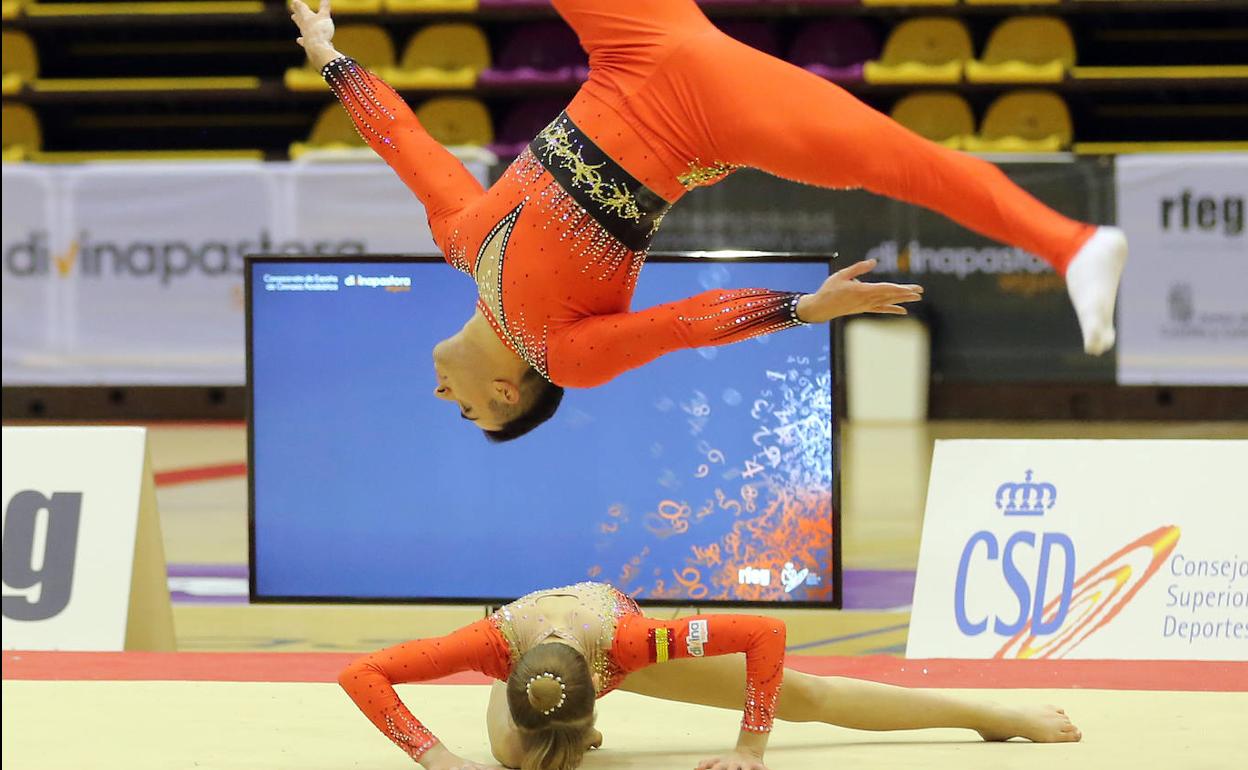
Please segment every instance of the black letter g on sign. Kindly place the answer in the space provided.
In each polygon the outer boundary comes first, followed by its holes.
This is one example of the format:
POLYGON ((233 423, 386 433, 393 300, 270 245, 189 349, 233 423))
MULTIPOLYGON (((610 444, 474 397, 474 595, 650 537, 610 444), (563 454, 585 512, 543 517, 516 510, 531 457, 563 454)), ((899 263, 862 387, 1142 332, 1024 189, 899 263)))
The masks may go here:
POLYGON ((25 595, 3 595, 3 615, 11 619, 25 621, 40 621, 56 616, 68 605, 71 592, 82 499, 82 493, 54 493, 50 498, 36 491, 26 490, 15 495, 7 505, 3 533, 3 582, 6 588, 27 591, 37 586, 38 598, 33 601, 25 595), (47 510, 43 554, 35 554, 35 539, 41 512, 47 510))

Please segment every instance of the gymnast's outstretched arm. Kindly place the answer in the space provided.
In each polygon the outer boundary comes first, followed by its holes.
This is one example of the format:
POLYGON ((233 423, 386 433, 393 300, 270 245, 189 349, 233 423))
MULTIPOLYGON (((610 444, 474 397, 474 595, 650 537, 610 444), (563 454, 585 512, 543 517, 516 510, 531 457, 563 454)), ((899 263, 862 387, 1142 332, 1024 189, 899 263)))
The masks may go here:
POLYGON ((354 661, 339 675, 339 683, 374 725, 397 745, 428 770, 480 767, 475 763, 462 759, 443 746, 430 730, 407 709, 394 690, 393 684, 426 681, 463 671, 477 671, 497 679, 507 678, 510 656, 506 643, 488 619, 483 619, 444 637, 412 641, 382 650, 354 661))
POLYGON ((484 192, 482 186, 460 162, 425 131, 411 109, 397 93, 378 77, 335 49, 332 43, 334 28, 328 0, 321 0, 318 12, 314 12, 301 0, 292 0, 292 17, 301 32, 298 42, 305 50, 312 65, 320 70, 352 119, 361 135, 374 151, 388 163, 425 206, 435 242, 445 252, 455 216, 484 192))
POLYGON ((629 672, 639 671, 652 664, 661 664, 669 660, 709 657, 745 652, 745 684, 742 723, 735 750, 699 763, 698 770, 766 770, 763 760, 784 675, 786 628, 782 621, 770 617, 743 615, 705 615, 665 621, 639 616, 623 617, 617 626, 614 652, 619 663, 629 672))
POLYGON ((807 294, 759 289, 713 290, 682 300, 641 311, 588 317, 556 332, 548 342, 549 373, 554 383, 568 387, 594 387, 677 349, 724 345, 807 323, 822 323, 838 317, 862 313, 906 314, 902 304, 920 300, 923 289, 916 285, 860 282, 856 279, 875 267, 875 260, 864 260, 832 274, 816 292, 807 294))

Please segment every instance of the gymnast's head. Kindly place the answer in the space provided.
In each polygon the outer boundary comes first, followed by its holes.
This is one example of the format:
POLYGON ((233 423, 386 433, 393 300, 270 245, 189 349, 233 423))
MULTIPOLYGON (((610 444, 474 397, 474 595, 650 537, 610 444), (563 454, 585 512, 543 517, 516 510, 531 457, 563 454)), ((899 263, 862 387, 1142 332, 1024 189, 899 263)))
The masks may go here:
POLYGON ((461 417, 479 427, 489 441, 506 442, 527 434, 551 418, 557 410, 563 398, 564 390, 545 379, 537 370, 509 351, 461 332, 439 343, 434 349, 433 355, 436 377, 435 396, 457 406, 461 417))
POLYGON ((594 727, 595 686, 587 661, 581 652, 562 642, 537 644, 521 657, 507 681, 507 698, 512 719, 519 730, 522 757, 520 770, 572 770, 580 765, 585 752, 600 739, 594 727))

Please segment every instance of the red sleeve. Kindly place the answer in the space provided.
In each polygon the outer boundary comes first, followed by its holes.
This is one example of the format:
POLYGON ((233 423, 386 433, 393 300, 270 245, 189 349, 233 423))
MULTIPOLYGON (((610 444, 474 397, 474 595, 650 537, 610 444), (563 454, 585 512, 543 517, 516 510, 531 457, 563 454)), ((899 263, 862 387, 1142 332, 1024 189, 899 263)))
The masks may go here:
POLYGON ((425 206, 435 242, 445 252, 451 223, 458 212, 483 193, 483 187, 460 162, 425 131, 410 108, 399 95, 383 81, 362 67, 352 58, 343 56, 325 65, 321 73, 354 122, 359 133, 378 155, 386 161, 425 206))
POLYGON ((426 681, 467 670, 482 672, 496 679, 506 680, 510 669, 510 655, 506 642, 487 618, 444 637, 412 641, 377 652, 354 661, 339 675, 339 682, 356 704, 383 733, 417 761, 438 740, 422 723, 413 716, 398 697, 392 684, 426 681))
POLYGON ((619 665, 629 672, 670 659, 721 655, 744 652, 746 656, 746 685, 742 729, 754 732, 769 732, 773 724, 777 700, 783 679, 786 636, 785 623, 771 617, 742 615, 700 615, 672 621, 663 621, 641 616, 623 617, 617 629, 613 652, 619 665))
POLYGON ((640 312, 595 316, 583 319, 553 334, 548 344, 548 367, 552 382, 565 387, 594 387, 677 349, 724 345, 800 325, 796 310, 801 293, 754 289, 722 290, 708 291, 685 300, 654 307, 640 312))

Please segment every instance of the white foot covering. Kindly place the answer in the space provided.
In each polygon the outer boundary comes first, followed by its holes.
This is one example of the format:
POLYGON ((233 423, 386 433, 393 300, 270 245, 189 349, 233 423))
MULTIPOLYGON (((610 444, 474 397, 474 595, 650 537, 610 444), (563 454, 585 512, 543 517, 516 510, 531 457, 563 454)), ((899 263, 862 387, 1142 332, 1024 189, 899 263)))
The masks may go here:
POLYGON ((1099 355, 1110 349, 1115 343, 1114 312, 1119 282, 1126 262, 1128 249, 1125 235, 1119 228, 1103 226, 1097 229, 1068 265, 1065 277, 1069 294, 1077 314, 1083 336, 1085 352, 1094 355, 1099 355))

